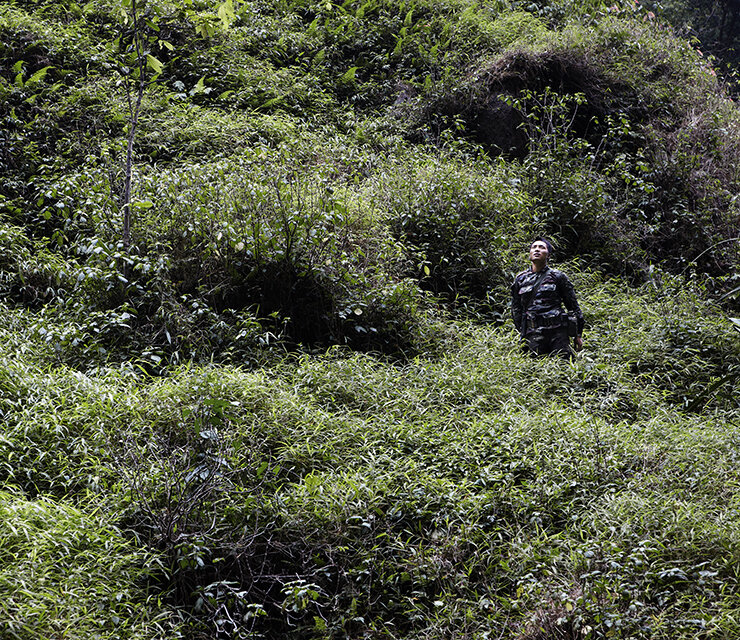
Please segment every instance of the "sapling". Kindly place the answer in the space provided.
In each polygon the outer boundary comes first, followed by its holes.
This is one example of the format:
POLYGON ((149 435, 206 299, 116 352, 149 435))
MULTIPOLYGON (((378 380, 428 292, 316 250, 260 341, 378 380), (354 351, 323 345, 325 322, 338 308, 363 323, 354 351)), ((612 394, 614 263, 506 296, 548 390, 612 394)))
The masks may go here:
POLYGON ((163 71, 163 63, 151 53, 155 47, 173 49, 173 44, 159 38, 159 21, 161 16, 154 5, 146 6, 146 0, 121 0, 118 13, 122 27, 122 32, 113 43, 120 50, 122 46, 121 37, 130 34, 131 41, 124 51, 123 63, 119 69, 122 77, 118 84, 124 88, 127 103, 129 122, 124 170, 124 184, 121 198, 122 222, 122 243, 124 251, 128 252, 131 242, 131 193, 134 147, 135 139, 142 107, 142 100, 147 87, 155 83, 163 71), (130 25, 130 32, 123 31, 130 25))
MULTIPOLYGON (((122 54, 122 63, 119 67, 121 78, 119 84, 125 91, 129 121, 124 169, 124 183, 120 200, 122 215, 122 244, 124 252, 128 252, 131 242, 131 212, 133 207, 144 208, 152 207, 151 202, 132 203, 132 181, 134 154, 134 145, 142 109, 143 98, 146 90, 157 82, 164 70, 164 64, 154 54, 165 49, 173 51, 174 45, 160 36, 160 24, 164 17, 156 2, 147 3, 147 0, 119 0, 117 15, 122 29, 113 44, 116 50, 122 54)), ((181 7, 194 21, 197 33, 203 37, 210 37, 216 32, 210 21, 187 10, 190 2, 182 2, 181 7), (204 30, 204 24, 212 25, 204 30)), ((227 29, 236 17, 233 0, 218 3, 217 18, 223 29, 227 29)), ((202 77, 194 90, 195 94, 202 91, 204 79, 202 77)))

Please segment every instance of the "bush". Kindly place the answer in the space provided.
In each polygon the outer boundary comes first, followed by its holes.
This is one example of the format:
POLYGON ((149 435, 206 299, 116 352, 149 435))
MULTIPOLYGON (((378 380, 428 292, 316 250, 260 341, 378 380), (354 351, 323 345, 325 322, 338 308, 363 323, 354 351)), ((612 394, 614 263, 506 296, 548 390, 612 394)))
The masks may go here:
POLYGON ((523 159, 527 189, 534 199, 541 230, 560 238, 565 256, 582 255, 607 268, 631 275, 640 274, 652 258, 677 271, 699 256, 701 270, 717 275, 732 268, 738 256, 725 250, 724 242, 733 232, 736 214, 723 185, 736 183, 736 113, 718 106, 728 103, 718 88, 713 71, 697 53, 656 24, 613 16, 587 26, 573 24, 560 32, 543 33, 480 65, 468 78, 453 78, 430 94, 425 116, 432 128, 453 126, 495 154, 523 159))
POLYGON ((40 326, 47 340, 57 345, 66 362, 105 361, 113 349, 121 353, 136 354, 148 368, 195 358, 223 357, 256 362, 263 347, 272 343, 290 347, 341 344, 399 355, 415 351, 428 339, 424 335, 426 302, 413 285, 403 280, 407 260, 387 230, 376 221, 364 200, 333 181, 334 166, 318 172, 296 163, 294 167, 279 164, 284 157, 264 147, 230 159, 202 165, 196 174, 176 167, 157 172, 141 171, 134 205, 133 234, 136 252, 126 255, 118 247, 117 211, 110 201, 110 179, 104 168, 92 168, 46 185, 39 200, 62 248, 81 262, 74 270, 74 291, 54 309, 46 309, 40 326))
POLYGON ((395 178, 382 184, 381 201, 389 213, 394 233, 411 252, 417 277, 422 287, 441 297, 453 306, 470 309, 487 317, 500 318, 508 306, 508 299, 501 291, 507 291, 516 247, 525 245, 528 240, 527 216, 530 201, 518 187, 519 178, 514 171, 487 166, 484 162, 442 157, 438 159, 409 159, 404 167, 394 170, 395 178))
POLYGON ((99 516, 93 517, 63 502, 58 503, 45 498, 31 501, 5 491, 0 497, 2 556, 2 571, 0 575, 0 630, 4 636, 39 639, 71 634, 78 637, 123 638, 130 639, 164 637, 173 631, 172 620, 166 611, 160 609, 137 584, 147 575, 149 558, 126 541, 120 532, 99 516))

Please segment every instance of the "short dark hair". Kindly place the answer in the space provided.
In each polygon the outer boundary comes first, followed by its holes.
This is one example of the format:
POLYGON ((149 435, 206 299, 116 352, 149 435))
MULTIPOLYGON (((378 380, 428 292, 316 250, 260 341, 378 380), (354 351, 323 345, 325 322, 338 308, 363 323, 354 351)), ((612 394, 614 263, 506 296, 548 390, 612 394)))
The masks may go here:
POLYGON ((534 238, 530 244, 530 246, 536 242, 539 241, 543 242, 546 246, 548 251, 548 258, 552 258, 555 252, 554 247, 550 240, 543 236, 539 236, 534 238))

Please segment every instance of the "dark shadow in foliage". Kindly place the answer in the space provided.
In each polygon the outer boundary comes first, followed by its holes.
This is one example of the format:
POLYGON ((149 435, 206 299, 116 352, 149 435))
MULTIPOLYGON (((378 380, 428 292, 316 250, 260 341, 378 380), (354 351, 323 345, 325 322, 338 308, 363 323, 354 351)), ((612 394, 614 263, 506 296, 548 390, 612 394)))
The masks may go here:
POLYGON ((322 283, 312 272, 300 273, 295 264, 284 261, 269 263, 255 268, 233 286, 214 295, 212 299, 212 306, 219 312, 228 309, 256 308, 258 316, 264 319, 265 328, 276 334, 283 334, 290 343, 312 345, 325 344, 338 340, 338 327, 334 317, 335 304, 328 283, 322 283))
POLYGON ((462 207, 456 216, 444 211, 435 211, 431 208, 417 211, 415 215, 402 215, 394 225, 394 233, 417 252, 420 260, 424 262, 426 269, 419 281, 421 287, 437 296, 459 311, 469 311, 475 316, 496 320, 503 318, 506 313, 505 305, 489 297, 492 291, 507 285, 509 276, 500 263, 495 235, 491 232, 490 223, 485 217, 486 212, 462 207))
POLYGON ((424 112, 425 119, 437 130, 444 130, 463 120, 465 134, 484 147, 490 153, 511 158, 525 158, 530 150, 529 141, 523 128, 523 114, 509 105, 509 99, 525 89, 536 93, 549 87, 560 94, 583 94, 586 99, 584 107, 580 109, 573 124, 573 134, 587 139, 597 144, 604 131, 594 125, 594 117, 615 113, 642 114, 642 108, 637 106, 637 97, 631 88, 601 74, 579 57, 566 53, 549 52, 537 54, 513 51, 488 66, 471 73, 466 83, 457 90, 444 92, 431 100, 424 112))
POLYGON ((56 122, 64 116, 59 113, 49 113, 42 101, 59 91, 51 81, 63 78, 62 69, 67 69, 81 61, 70 59, 70 52, 54 52, 47 44, 38 41, 40 37, 26 29, 0 28, 0 76, 5 82, 0 93, 0 196, 7 198, 7 202, 0 204, 0 210, 5 209, 15 214, 19 220, 23 220, 23 214, 30 206, 33 196, 33 179, 40 164, 46 163, 57 154, 57 143, 65 134, 67 128, 56 122), (37 73, 41 76, 37 81, 29 82, 37 73))
POLYGON ((369 305, 363 305, 362 314, 354 313, 359 307, 338 299, 337 284, 308 268, 286 261, 266 263, 240 274, 233 275, 231 283, 212 292, 208 303, 219 313, 235 310, 252 309, 264 330, 280 338, 281 346, 290 349, 323 349, 333 345, 344 345, 359 351, 381 353, 393 357, 407 357, 416 352, 413 300, 404 298, 403 291, 397 296, 388 295, 369 305))

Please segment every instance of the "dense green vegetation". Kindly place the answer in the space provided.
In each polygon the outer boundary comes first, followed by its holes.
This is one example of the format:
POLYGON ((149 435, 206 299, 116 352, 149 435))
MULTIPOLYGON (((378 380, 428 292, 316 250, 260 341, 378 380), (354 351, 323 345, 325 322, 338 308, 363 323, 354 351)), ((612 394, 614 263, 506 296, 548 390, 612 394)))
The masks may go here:
POLYGON ((167 0, 0 0, 0 305, 0 475, 0 638, 73 638, 520 638, 740 638, 740 522, 738 461, 740 352, 740 114, 707 58, 638 2, 370 0, 366 2, 167 0), (586 350, 571 364, 521 355, 507 309, 510 279, 525 266, 525 246, 540 232, 555 239, 558 265, 573 278, 587 319, 586 350))
POLYGON ((706 53, 716 56, 718 60, 728 63, 727 69, 737 82, 736 64, 740 59, 740 4, 733 0, 699 0, 692 2, 681 0, 666 0, 659 2, 646 0, 645 5, 667 19, 678 31, 683 36, 698 42, 706 53))

